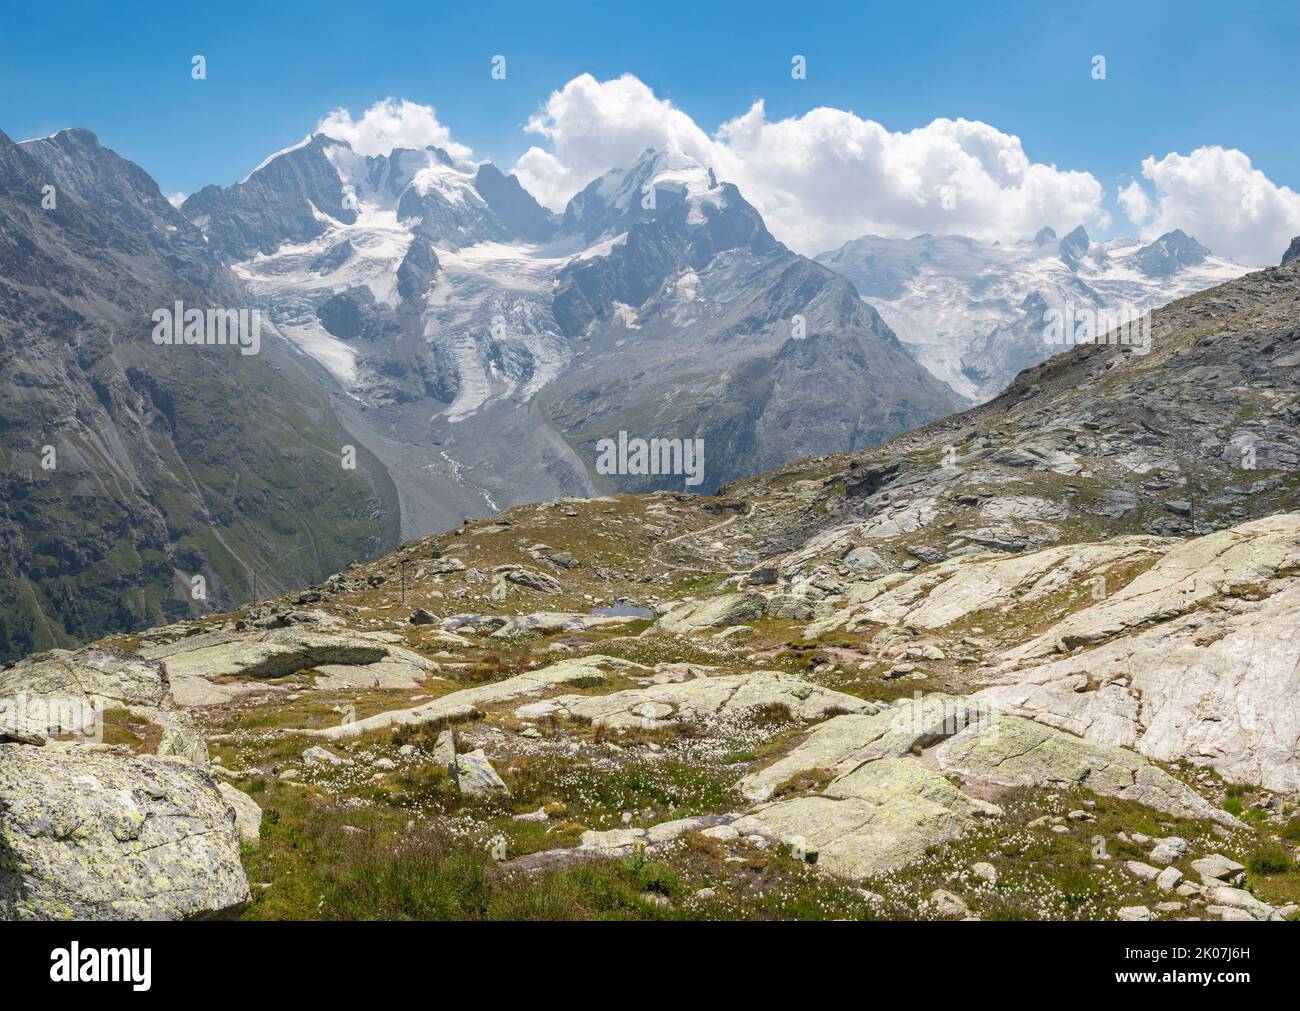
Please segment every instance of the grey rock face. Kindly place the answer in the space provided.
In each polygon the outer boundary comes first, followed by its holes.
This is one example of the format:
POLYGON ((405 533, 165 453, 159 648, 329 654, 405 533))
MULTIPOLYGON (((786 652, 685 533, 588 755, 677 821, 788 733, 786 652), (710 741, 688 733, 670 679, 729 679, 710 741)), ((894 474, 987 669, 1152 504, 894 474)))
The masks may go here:
POLYGON ((190 763, 147 757, 125 759, 82 749, 0 744, 0 919, 180 919, 232 914, 249 899, 249 889, 239 858, 239 841, 233 813, 210 778, 190 763))
POLYGON ((1201 264, 1210 255, 1211 251, 1180 230, 1175 230, 1164 234, 1134 255, 1133 262, 1146 276, 1163 278, 1168 277, 1184 268, 1201 264))
POLYGON ((229 188, 210 185, 189 196, 180 209, 187 220, 200 222, 210 244, 230 261, 246 259, 258 252, 271 254, 284 242, 300 243, 319 236, 326 229, 312 209, 349 224, 356 219, 356 210, 346 204, 346 195, 328 153, 336 146, 351 150, 346 143, 315 134, 305 144, 280 154, 252 173, 247 179, 229 188))
MULTIPOLYGON (((812 451, 845 451, 886 438, 898 428, 918 424, 952 410, 958 401, 913 361, 878 315, 839 277, 778 244, 734 185, 706 183, 702 170, 694 184, 653 184, 671 166, 678 179, 680 154, 649 151, 633 168, 599 179, 570 202, 561 229, 590 238, 626 234, 605 256, 579 260, 561 273, 553 312, 564 334, 584 341, 583 370, 566 372, 541 393, 549 415, 590 464, 596 462, 598 444, 626 429, 633 436, 704 440, 705 468, 700 491, 812 451), (649 185, 657 195, 654 211, 645 210, 637 196, 649 185)), ((683 487, 683 476, 627 473, 606 479, 620 492, 683 487)))
POLYGON ((1064 237, 1059 243, 1060 259, 1072 270, 1076 270, 1082 257, 1088 252, 1091 243, 1088 235, 1083 226, 1079 226, 1064 237))
POLYGON ((505 175, 491 163, 485 163, 479 167, 474 182, 475 188, 512 237, 516 237, 532 242, 545 242, 554 236, 557 227, 553 214, 541 206, 520 184, 514 175, 505 175))
POLYGON ((316 315, 326 330, 331 334, 344 340, 350 340, 366 335, 370 330, 368 317, 373 314, 375 303, 373 295, 367 287, 352 288, 330 297, 317 306, 316 315))
POLYGON ((398 292, 405 300, 425 294, 432 283, 438 269, 438 258, 428 240, 418 236, 411 243, 397 271, 398 292))
POLYGON ((1293 238, 1288 248, 1284 253, 1282 258, 1279 264, 1284 266, 1293 260, 1300 258, 1300 236, 1293 238))

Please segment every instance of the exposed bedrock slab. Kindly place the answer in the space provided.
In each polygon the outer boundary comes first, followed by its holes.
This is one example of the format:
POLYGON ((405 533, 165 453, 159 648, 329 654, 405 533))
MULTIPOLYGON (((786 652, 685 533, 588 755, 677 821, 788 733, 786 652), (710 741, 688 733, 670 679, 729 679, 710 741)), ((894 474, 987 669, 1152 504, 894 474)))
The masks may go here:
POLYGON ((141 655, 163 661, 178 705, 199 706, 222 703, 257 687, 254 679, 283 677, 308 668, 369 665, 382 661, 404 665, 408 678, 418 678, 421 673, 436 670, 438 666, 410 650, 367 637, 333 635, 297 628, 288 628, 259 632, 212 632, 144 648, 141 655), (223 679, 247 679, 239 682, 223 679))
POLYGON ((968 797, 941 774, 926 768, 912 758, 882 758, 865 764, 834 781, 821 795, 798 797, 760 805, 731 825, 741 834, 756 834, 817 854, 817 865, 835 875, 853 878, 868 877, 899 868, 922 857, 926 850, 957 838, 974 825, 977 818, 995 815, 997 809, 968 797))
POLYGON ((1009 654, 1013 658, 1048 657, 1063 648, 1100 643, 1126 631, 1186 614, 1217 597, 1247 594, 1273 580, 1300 573, 1300 513, 1275 515, 1176 544, 1151 568, 1095 606, 1077 612, 1009 654))
POLYGON ((988 708, 959 698, 935 694, 920 700, 908 700, 874 713, 861 713, 836 716, 816 726, 788 753, 769 765, 742 778, 738 785, 743 796, 755 801, 767 800, 780 785, 801 773, 820 770, 836 776, 843 775, 864 764, 883 758, 905 756, 918 744, 925 746, 952 734, 973 722, 980 722, 989 716, 988 708))
POLYGON ((112 647, 90 646, 75 651, 55 650, 31 656, 0 671, 0 698, 10 698, 22 693, 32 696, 47 696, 65 699, 100 700, 125 705, 161 706, 167 697, 168 681, 164 665, 112 647))
POLYGON ((1300 595, 1300 581, 1261 601, 1231 601, 1170 620, 1097 646, 1078 655, 1002 672, 996 685, 976 694, 985 701, 1101 743, 1124 745, 1163 762, 1181 758, 1212 766, 1230 781, 1255 783, 1280 792, 1300 792, 1300 595))
POLYGON ((723 712, 738 713, 772 707, 787 710, 792 718, 802 721, 819 720, 838 712, 848 713, 873 712, 879 708, 876 704, 818 686, 797 675, 771 671, 758 671, 746 674, 701 677, 680 683, 656 685, 595 696, 563 695, 550 700, 559 713, 609 727, 653 727, 695 722, 723 712))
POLYGON ((834 873, 856 878, 889 871, 919 858, 927 849, 960 836, 980 819, 999 816, 999 808, 963 791, 964 786, 1068 788, 1079 784, 1101 794, 1135 801, 1168 814, 1235 824, 1230 815, 1216 809, 1181 782, 1141 756, 1122 748, 1086 741, 1062 731, 992 709, 976 701, 937 694, 903 702, 877 715, 840 715, 814 728, 785 756, 740 780, 741 794, 760 802, 732 826, 742 834, 755 833, 819 853, 819 863, 834 873), (769 800, 779 788, 810 772, 831 778, 818 793, 769 800))
POLYGON ((734 593, 683 604, 673 609, 658 620, 652 628, 657 631, 684 633, 739 624, 761 618, 766 606, 765 598, 757 593, 734 593))
POLYGON ((460 690, 413 708, 390 711, 335 727, 302 731, 315 736, 337 739, 350 737, 386 727, 463 719, 473 717, 481 707, 504 702, 521 696, 538 694, 546 690, 571 681, 604 675, 607 670, 634 670, 650 674, 649 669, 627 661, 600 655, 595 655, 576 659, 565 660, 534 671, 528 671, 500 681, 460 690))
POLYGON ((966 730, 936 745, 935 759, 940 769, 968 780, 999 785, 1062 788, 1079 785, 1105 796, 1134 801, 1173 816, 1213 820, 1232 827, 1237 821, 1226 812, 1213 807, 1188 786, 1139 755, 1124 748, 1087 741, 1057 729, 1014 716, 996 713, 987 730, 966 730))
POLYGON ((968 555, 943 562, 912 576, 894 573, 849 587, 844 607, 808 627, 806 638, 854 623, 868 622, 888 625, 907 624, 926 629, 938 629, 983 610, 1031 603, 1108 567, 1161 556, 1173 542, 1152 538, 1120 538, 1113 542, 1056 547, 1018 555, 968 555))

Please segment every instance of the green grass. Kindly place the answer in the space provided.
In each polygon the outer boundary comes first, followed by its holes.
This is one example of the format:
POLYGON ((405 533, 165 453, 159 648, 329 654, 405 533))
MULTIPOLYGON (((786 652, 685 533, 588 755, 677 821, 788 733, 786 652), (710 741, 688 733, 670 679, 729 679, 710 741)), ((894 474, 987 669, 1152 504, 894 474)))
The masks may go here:
POLYGON ((515 872, 493 860, 488 840, 454 835, 427 822, 409 827, 395 813, 378 808, 361 810, 273 784, 258 798, 265 808, 260 846, 245 848, 244 859, 255 897, 243 913, 245 919, 457 920, 670 919, 686 915, 678 904, 699 885, 687 886, 671 866, 639 855, 627 860, 588 861, 532 875, 515 872), (663 896, 672 904, 665 907, 643 897, 648 893, 663 896))
POLYGON ((1289 851, 1280 844, 1267 844, 1252 851, 1246 862, 1247 868, 1252 875, 1269 875, 1284 874, 1292 868, 1292 862, 1289 851))
POLYGON ((690 765, 668 759, 655 760, 633 759, 606 769, 555 757, 516 758, 499 771, 511 790, 512 804, 522 809, 558 802, 565 805, 568 817, 600 830, 619 826, 623 811, 633 812, 633 824, 646 824, 741 807, 744 803, 731 787, 739 770, 721 771, 701 765, 690 765))
POLYGON ((1221 808, 1249 825, 1258 824, 1268 819, 1268 812, 1260 807, 1247 807, 1241 796, 1234 793, 1232 787, 1221 808))

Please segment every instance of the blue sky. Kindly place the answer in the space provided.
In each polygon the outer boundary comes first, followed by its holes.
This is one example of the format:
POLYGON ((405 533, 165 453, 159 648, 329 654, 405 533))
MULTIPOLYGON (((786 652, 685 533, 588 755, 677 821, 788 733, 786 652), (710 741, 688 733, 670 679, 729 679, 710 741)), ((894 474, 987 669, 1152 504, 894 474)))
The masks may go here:
POLYGON ((1141 172, 1142 159, 1214 145, 1241 151, 1274 186, 1300 189, 1300 122, 1294 96, 1295 59, 1300 50, 1300 4, 1118 3, 695 3, 628 4, 608 3, 222 3, 216 5, 8 2, 0 42, 0 129, 19 140, 81 125, 152 173, 166 192, 191 192, 206 183, 234 183, 268 154, 299 139, 333 108, 344 106, 357 115, 388 95, 432 105, 457 141, 507 167, 540 139, 523 130, 551 93, 584 72, 603 82, 629 72, 709 133, 762 98, 769 122, 803 115, 818 105, 847 110, 896 132, 920 128, 938 117, 974 119, 1019 138, 1030 161, 1091 174, 1106 193, 1102 205, 1129 232, 1114 195, 1141 172), (509 60, 506 81, 491 80, 489 59, 500 52, 509 60), (790 56, 807 56, 807 80, 791 79, 790 56), (190 78, 192 54, 207 58, 207 80, 190 78), (1091 78, 1093 55, 1107 58, 1106 80, 1091 78))

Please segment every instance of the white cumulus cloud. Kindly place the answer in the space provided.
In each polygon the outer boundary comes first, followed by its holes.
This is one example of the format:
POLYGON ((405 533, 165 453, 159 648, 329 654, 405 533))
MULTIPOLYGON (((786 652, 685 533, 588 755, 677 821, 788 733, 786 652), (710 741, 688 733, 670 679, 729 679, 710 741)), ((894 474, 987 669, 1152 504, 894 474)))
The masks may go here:
POLYGON ((335 109, 319 122, 316 131, 348 142, 356 152, 365 155, 386 155, 396 148, 421 149, 430 145, 442 148, 455 159, 469 159, 472 154, 471 149, 452 140, 451 130, 438 121, 434 107, 402 99, 387 98, 374 104, 355 120, 346 108, 335 109))
POLYGON ((526 129, 547 139, 550 150, 535 146, 526 151, 513 168, 522 185, 543 204, 559 211, 571 197, 595 178, 613 168, 629 166, 647 147, 661 148, 671 143, 688 155, 707 164, 713 157, 713 143, 688 115, 657 96, 638 79, 630 75, 599 83, 592 75, 583 73, 552 94, 543 108, 528 121, 526 129))
POLYGON ((1119 192, 1119 202, 1145 241, 1174 229, 1182 229, 1217 253, 1248 265, 1276 264, 1292 238, 1300 233, 1300 195, 1286 186, 1278 186, 1252 164, 1250 158, 1240 150, 1211 146, 1194 149, 1189 156, 1171 152, 1162 158, 1148 157, 1142 162, 1142 176, 1149 181, 1149 188, 1135 180, 1119 192))
POLYGON ((817 253, 868 233, 904 238, 923 232, 964 234, 987 240, 1028 238, 1046 224, 1062 233, 1080 224, 1105 229, 1110 223, 1101 205, 1104 190, 1091 174, 1031 161, 1018 138, 978 121, 940 119, 908 132, 895 132, 849 111, 821 107, 781 121, 768 120, 762 100, 709 135, 688 116, 631 74, 604 83, 585 73, 552 94, 526 127, 547 142, 529 149, 514 167, 523 185, 546 205, 558 210, 578 190, 611 167, 628 165, 646 147, 674 146, 713 168, 720 180, 733 182, 760 211, 775 235, 803 253, 817 253))

